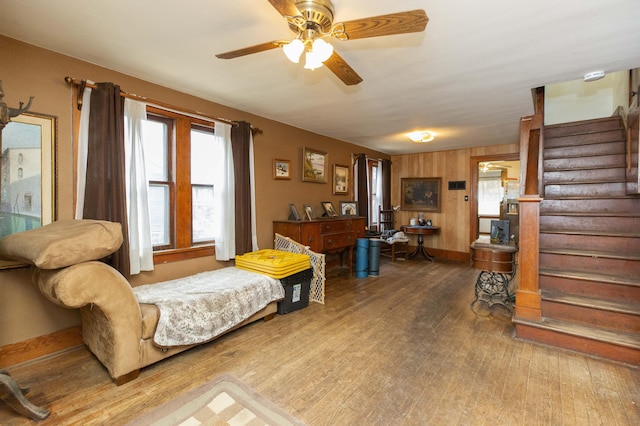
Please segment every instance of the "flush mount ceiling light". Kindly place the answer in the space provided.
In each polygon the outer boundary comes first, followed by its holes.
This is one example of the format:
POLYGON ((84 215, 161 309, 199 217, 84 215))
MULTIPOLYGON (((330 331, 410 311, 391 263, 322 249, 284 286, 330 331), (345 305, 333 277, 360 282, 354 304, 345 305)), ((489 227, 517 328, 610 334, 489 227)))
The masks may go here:
POLYGON ((596 72, 591 72, 584 75, 584 82, 588 82, 595 81, 601 79, 606 76, 604 71, 594 71, 596 72))
POLYGON ((433 141, 435 139, 436 133, 432 131, 415 131, 417 132, 412 132, 407 135, 411 141, 418 143, 424 143, 433 141))

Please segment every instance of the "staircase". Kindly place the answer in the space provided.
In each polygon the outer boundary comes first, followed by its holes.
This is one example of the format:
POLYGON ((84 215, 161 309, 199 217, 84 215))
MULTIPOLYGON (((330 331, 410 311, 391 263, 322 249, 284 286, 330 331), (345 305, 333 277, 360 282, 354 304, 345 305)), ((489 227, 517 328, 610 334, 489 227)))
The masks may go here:
POLYGON ((542 320, 514 319, 518 337, 634 365, 640 365, 640 197, 627 195, 630 185, 626 180, 626 131, 620 116, 544 127, 543 177, 544 193, 540 206, 539 265, 539 286, 541 294, 542 320))

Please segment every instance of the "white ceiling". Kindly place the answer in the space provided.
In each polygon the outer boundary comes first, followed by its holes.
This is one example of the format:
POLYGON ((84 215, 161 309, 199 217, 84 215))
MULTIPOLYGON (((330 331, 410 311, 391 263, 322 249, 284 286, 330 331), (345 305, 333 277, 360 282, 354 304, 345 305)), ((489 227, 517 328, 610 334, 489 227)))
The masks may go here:
POLYGON ((533 113, 531 89, 548 84, 578 79, 593 70, 618 71, 640 67, 640 3, 636 0, 439 0, 334 0, 336 22, 423 8, 430 19, 425 32, 347 41, 330 40, 338 52, 364 80, 360 85, 347 87, 325 67, 312 71, 304 70, 302 64, 291 64, 279 49, 229 60, 215 59, 214 54, 280 39, 289 39, 293 36, 282 16, 265 0, 102 0, 0 0, 0 34, 14 38, 209 100, 307 130, 391 154, 421 152, 517 142, 519 117, 533 113), (439 133, 435 142, 419 144, 407 141, 406 132, 428 128, 439 133))

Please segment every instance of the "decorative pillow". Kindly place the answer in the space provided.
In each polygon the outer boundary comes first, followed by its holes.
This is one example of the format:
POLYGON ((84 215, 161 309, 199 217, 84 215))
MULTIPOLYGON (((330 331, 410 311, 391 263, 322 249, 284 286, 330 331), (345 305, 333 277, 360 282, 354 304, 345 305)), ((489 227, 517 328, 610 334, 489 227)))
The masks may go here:
POLYGON ((84 220, 62 220, 34 229, 5 236, 0 241, 0 257, 32 264, 42 269, 57 269, 84 262, 101 259, 116 251, 121 245, 123 241, 121 224, 113 222, 83 219, 84 220))

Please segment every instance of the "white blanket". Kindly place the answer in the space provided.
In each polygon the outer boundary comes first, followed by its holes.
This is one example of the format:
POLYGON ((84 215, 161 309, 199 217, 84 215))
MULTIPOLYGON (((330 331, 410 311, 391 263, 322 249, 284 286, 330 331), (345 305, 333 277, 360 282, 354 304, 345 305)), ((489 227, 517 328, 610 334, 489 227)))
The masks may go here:
POLYGON ((155 304, 159 307, 160 315, 153 341, 160 346, 176 346, 196 344, 209 340, 232 328, 266 306, 271 302, 282 299, 285 295, 283 287, 279 281, 264 275, 232 267, 229 267, 164 282, 136 287, 133 290, 139 303, 155 304))

